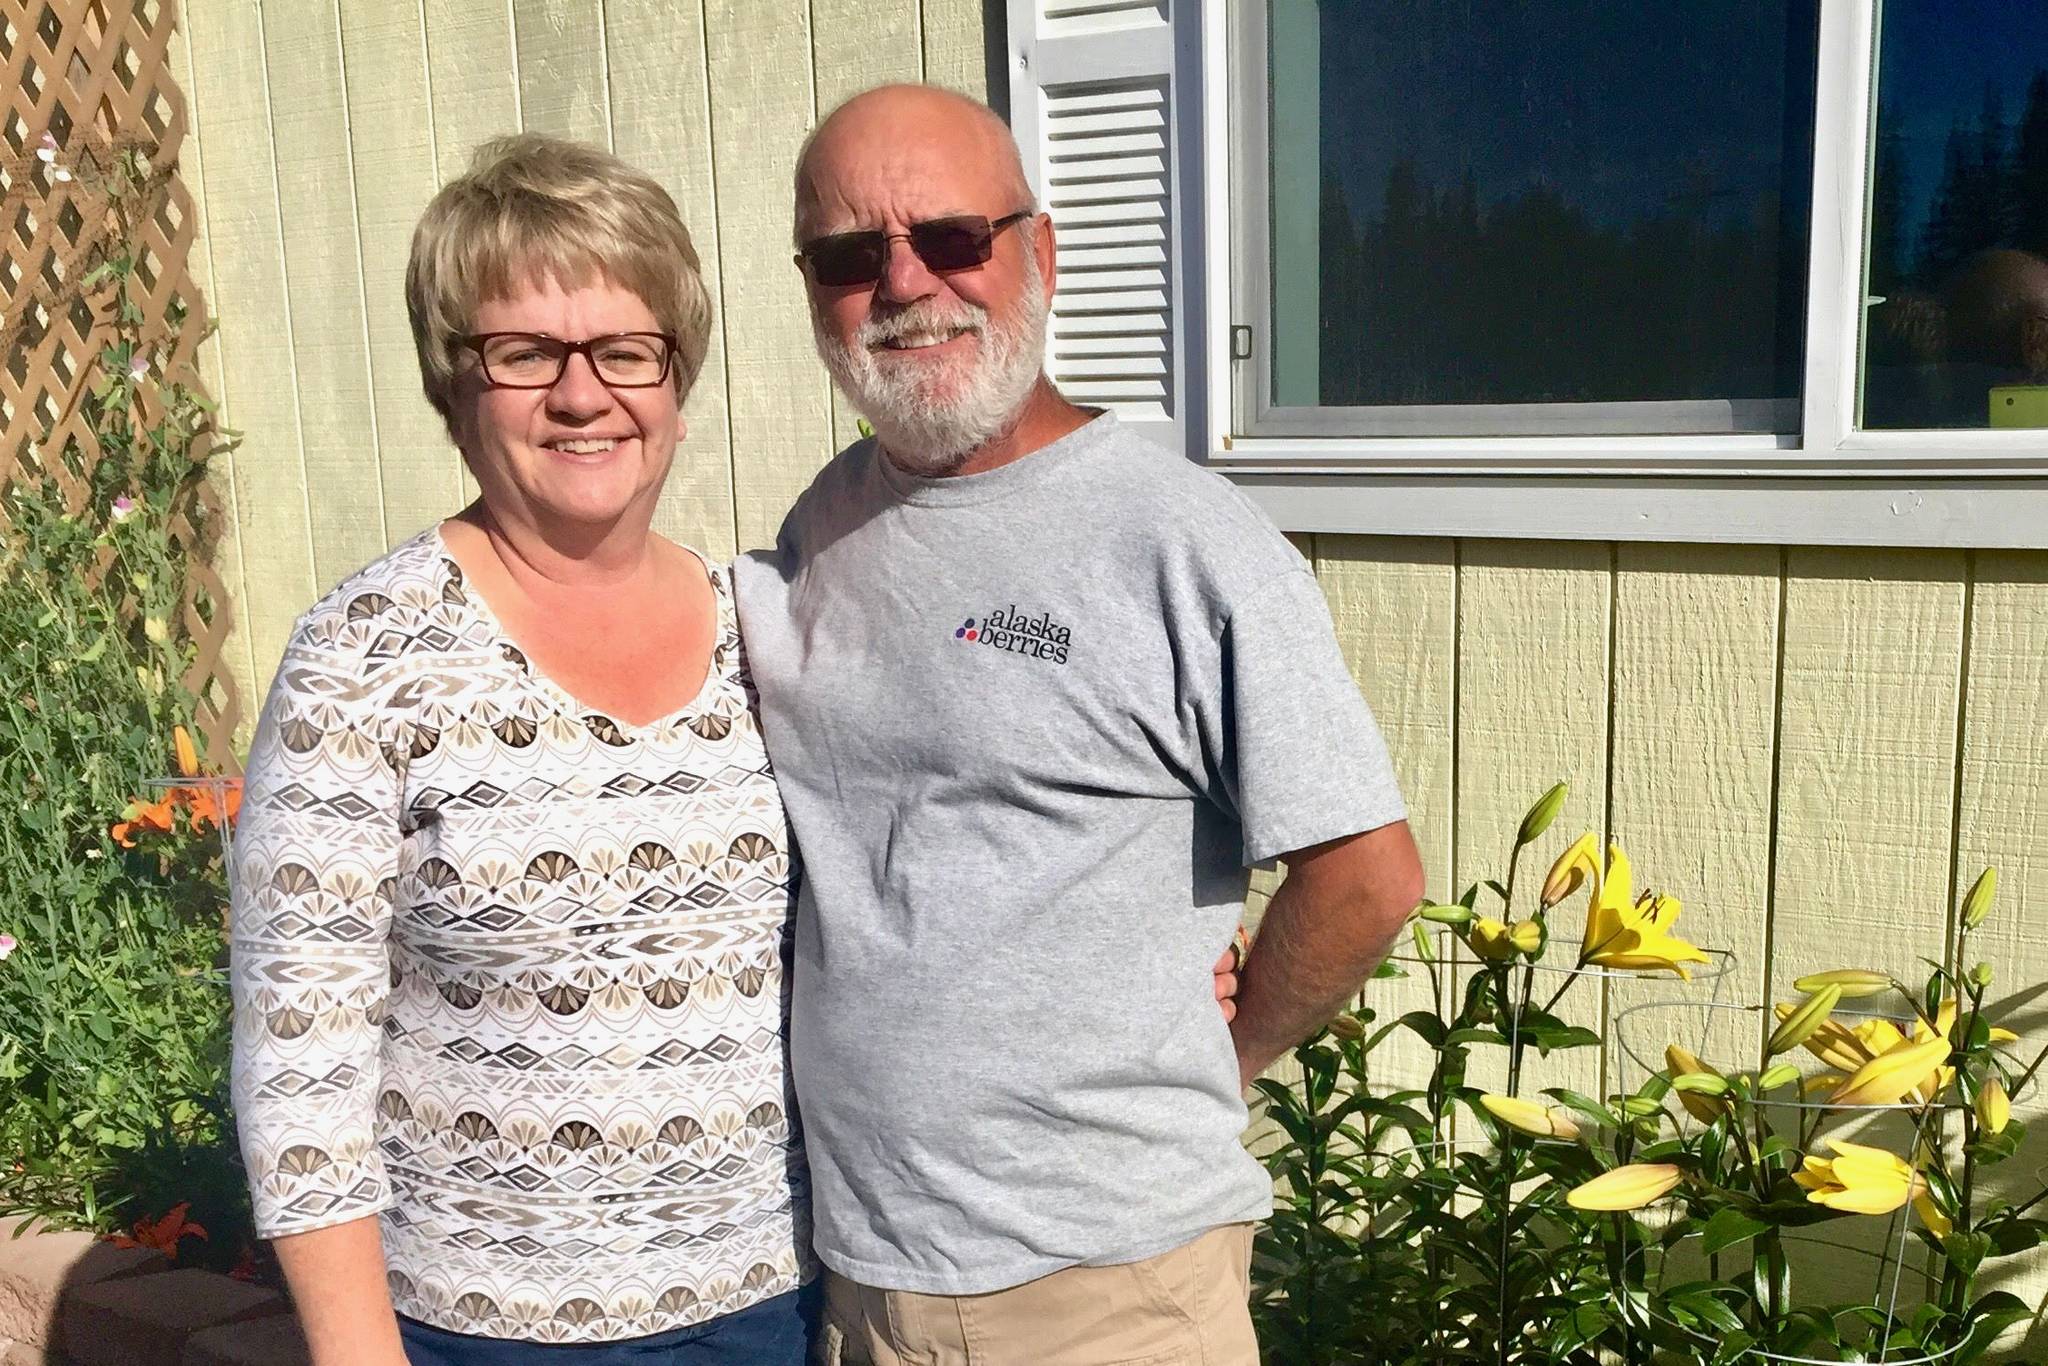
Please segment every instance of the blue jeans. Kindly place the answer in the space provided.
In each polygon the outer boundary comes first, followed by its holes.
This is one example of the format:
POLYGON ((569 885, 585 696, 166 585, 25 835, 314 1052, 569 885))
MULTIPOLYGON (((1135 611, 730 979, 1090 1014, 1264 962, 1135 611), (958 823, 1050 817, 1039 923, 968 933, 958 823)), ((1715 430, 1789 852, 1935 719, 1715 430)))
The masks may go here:
POLYGON ((594 1344, 549 1344, 456 1334, 401 1317, 401 1336, 410 1366, 806 1366, 818 1318, 823 1277, 800 1289, 695 1325, 652 1336, 594 1344))

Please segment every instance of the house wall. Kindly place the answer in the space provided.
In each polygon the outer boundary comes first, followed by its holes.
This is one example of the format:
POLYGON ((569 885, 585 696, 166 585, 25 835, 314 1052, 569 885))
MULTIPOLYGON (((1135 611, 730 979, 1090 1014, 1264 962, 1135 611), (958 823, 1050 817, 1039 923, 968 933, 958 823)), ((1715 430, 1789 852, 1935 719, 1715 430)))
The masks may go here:
MULTIPOLYGON (((1941 955, 1953 902, 1986 863, 2001 868, 2000 908, 1981 936, 2023 1033, 2042 1022, 2029 985, 2047 975, 2048 787, 2048 553, 1317 537, 1299 541, 1316 563, 1349 657, 1391 740, 1436 898, 1501 870, 1498 859, 1526 804, 1558 777, 1574 783, 1559 833, 1607 827, 1648 880, 1684 899, 1683 934, 1739 955, 1738 970, 1698 994, 1732 1003, 1785 995, 1801 973, 1844 963, 1913 972, 1921 955, 1941 955)), ((788 242, 788 173, 796 147, 820 110, 867 83, 917 77, 986 92, 981 0, 704 0, 610 0, 208 0, 190 5, 177 70, 193 112, 185 175, 205 219, 193 266, 222 322, 204 376, 243 442, 220 469, 233 526, 222 560, 241 615, 231 654, 253 712, 296 613, 344 574, 467 499, 463 472, 419 390, 399 289, 409 229, 431 192, 484 136, 524 126, 605 142, 668 184, 696 234, 719 319, 659 528, 719 556, 766 541, 791 497, 853 429, 814 357, 788 242)), ((1590 1024, 1673 989, 1620 982, 1572 1002, 1590 1024)), ((1586 1088, 1633 1074, 1620 1055, 1562 1060, 1546 1078, 1586 1088)), ((1645 1018, 1643 1053, 1654 1062, 1673 1026, 1645 1018)), ((1413 983, 1382 988, 1387 1003, 1412 1000, 1413 983)))

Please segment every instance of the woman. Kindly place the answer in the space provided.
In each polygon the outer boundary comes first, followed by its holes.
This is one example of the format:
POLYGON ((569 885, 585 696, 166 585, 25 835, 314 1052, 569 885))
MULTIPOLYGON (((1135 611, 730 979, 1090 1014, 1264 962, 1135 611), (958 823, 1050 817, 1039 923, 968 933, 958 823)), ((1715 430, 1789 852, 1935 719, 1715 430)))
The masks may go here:
POLYGON ((601 151, 525 135, 492 143, 427 209, 413 243, 406 290, 425 385, 481 489, 478 501, 342 583, 298 622, 258 727, 234 856, 235 1098, 259 1227, 275 1243, 319 1366, 528 1362, 802 1363, 812 1315, 804 1169, 784 1072, 782 948, 792 877, 784 819, 756 725, 725 572, 649 529, 710 333, 710 303, 687 232, 662 188, 601 151))

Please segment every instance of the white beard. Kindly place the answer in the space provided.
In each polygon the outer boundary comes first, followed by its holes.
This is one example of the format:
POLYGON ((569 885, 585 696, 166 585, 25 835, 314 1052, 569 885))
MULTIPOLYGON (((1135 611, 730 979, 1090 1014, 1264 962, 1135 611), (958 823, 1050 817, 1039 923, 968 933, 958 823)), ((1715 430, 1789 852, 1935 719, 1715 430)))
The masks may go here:
POLYGON ((1049 307, 1042 291, 1028 285, 1012 318, 999 319, 981 307, 964 303, 950 309, 925 300, 882 318, 865 319, 851 345, 828 335, 815 308, 812 313, 816 347, 833 380, 868 420, 893 464, 924 478, 951 475, 972 453, 1014 423, 1042 372, 1049 307), (917 361, 900 364, 877 358, 872 348, 903 334, 959 329, 974 335, 979 355, 975 362, 947 366, 931 376, 919 375, 917 361))

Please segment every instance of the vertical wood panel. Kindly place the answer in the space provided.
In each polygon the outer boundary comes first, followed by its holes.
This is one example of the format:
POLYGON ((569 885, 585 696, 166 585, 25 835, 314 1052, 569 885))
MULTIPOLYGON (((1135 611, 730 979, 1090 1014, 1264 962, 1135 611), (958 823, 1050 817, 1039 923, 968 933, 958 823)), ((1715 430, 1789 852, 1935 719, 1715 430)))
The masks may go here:
POLYGON ((262 697, 297 614, 313 600, 315 584, 290 353, 282 343, 285 285, 276 175, 259 9, 254 0, 217 0, 185 10, 193 63, 193 123, 207 152, 198 195, 203 195, 215 274, 212 305, 221 322, 215 343, 228 381, 223 421, 242 434, 242 447, 232 462, 232 492, 241 534, 243 572, 238 610, 248 642, 252 704, 262 697))
POLYGON ((707 53, 700 9, 663 0, 618 0, 606 14, 615 150, 624 160, 656 177, 673 195, 699 255, 703 277, 714 306, 713 329, 705 363, 684 410, 687 428, 656 514, 656 529, 721 560, 734 554, 734 508, 726 362, 722 329, 720 239, 712 161, 707 53))
MULTIPOLYGON (((1959 657, 1964 623, 1965 567, 1962 552, 1803 548, 1787 552, 1775 867, 1766 1000, 1794 1000, 1793 981, 1803 973, 1845 965, 1885 969, 1910 982, 1925 975, 1919 958, 1944 956, 1958 756, 1959 657)), ((1849 1253, 1811 1251, 1794 1276, 1866 1275, 1868 1267, 1849 1253)), ((1886 1115, 1868 1129, 1869 1140, 1902 1151, 1911 1140, 1907 1123, 1886 1115)), ((1867 1220, 1843 1225, 1842 1243, 1870 1251, 1883 1234, 1867 1220)))
POLYGON ((1798 975, 1825 968, 1854 965, 1890 970, 1911 981, 1921 956, 1943 955, 1957 761, 1958 658, 1963 626, 1964 569, 1962 552, 1888 551, 1804 548, 1790 551, 1787 562, 1778 828, 1770 970, 1771 994, 1784 999, 1798 975))
POLYGON ((523 128, 610 147, 610 113, 606 81, 602 7, 587 0, 513 0, 513 24, 523 128))
MULTIPOLYGON (((919 82, 924 74, 918 0, 813 0, 813 57, 818 117, 822 118, 851 96, 881 84, 919 82)), ((834 447, 840 449, 860 438, 857 409, 834 386, 830 392, 834 447)))
MULTIPOLYGON (((1986 865, 1999 869, 1999 891, 1993 915, 1971 938, 1980 956, 1992 962, 2001 986, 2011 993, 2048 978, 2048 952, 2039 930, 2048 920, 2048 552, 1978 552, 1973 592, 1956 867, 1952 906, 1986 865)), ((2048 1008, 2032 1004, 2020 1018, 2037 1028, 2048 1023, 2048 1008)))
POLYGON ((922 0, 922 18, 925 80, 983 99, 989 99, 989 85, 986 67, 986 23, 983 0, 922 0))
POLYGON ((285 268, 283 302, 289 321, 288 341, 297 382, 299 421, 316 582, 322 590, 381 554, 387 545, 376 467, 379 453, 366 345, 360 250, 357 234, 338 16, 333 0, 269 0, 262 17, 265 59, 273 91, 285 94, 273 102, 272 114, 285 268))
POLYGON ((743 0, 713 0, 706 9, 718 230, 722 248, 722 296, 734 461, 737 545, 742 549, 769 545, 790 503, 833 452, 828 382, 814 352, 800 276, 791 261, 791 179, 796 153, 815 115, 808 18, 743 0))
POLYGON ((432 130, 435 146, 437 183, 446 183, 465 168, 475 147, 486 139, 520 130, 519 69, 511 12, 505 3, 481 3, 477 0, 424 0, 423 10, 432 130))
MULTIPOLYGON (((1972 958, 1990 961, 1997 975, 1991 997, 2009 1002, 2003 1022, 2033 1041, 2041 1037, 2048 1013, 2031 989, 2048 979, 2048 957, 2038 928, 2048 919, 2048 553, 1978 551, 1975 556, 1965 703, 1954 904, 1986 865, 1998 868, 1999 890, 1992 914, 1972 936, 1972 958)), ((2018 1098, 2015 1107, 2034 1128, 2019 1159, 1987 1172, 1992 1189, 2009 1198, 2025 1198, 2048 1156, 2048 1141, 2038 1121, 2048 1107, 2039 1089, 2018 1098)), ((2048 1268, 2038 1256, 2014 1262, 1993 1261, 1986 1267, 1985 1288, 2005 1288, 2036 1304, 2048 1284, 2048 1268)), ((2038 1356, 2048 1328, 2036 1326, 2028 1345, 2038 1356)))
MULTIPOLYGON (((243 701, 242 728, 235 744, 243 747, 262 699, 257 691, 246 606, 250 596, 243 567, 241 520, 235 494, 234 451, 218 451, 208 459, 207 478, 221 509, 221 523, 212 561, 233 601, 233 624, 221 656, 243 701)), ((188 114, 188 133, 182 145, 177 173, 191 199, 194 217, 194 236, 188 259, 192 280, 204 291, 208 316, 218 316, 218 285, 213 264, 198 106, 199 80, 184 26, 174 29, 167 49, 166 64, 184 93, 188 114)), ((216 337, 203 343, 194 356, 200 382, 224 412, 230 401, 220 339, 216 337)))
MULTIPOLYGON (((1571 782, 1571 794, 1548 839, 1524 855, 1529 865, 1518 872, 1518 918, 1528 914, 1544 862, 1584 829, 1602 830, 1608 777, 1608 739, 1611 552, 1605 543, 1472 541, 1462 545, 1458 658, 1455 886, 1491 877, 1504 879, 1514 834, 1529 804, 1560 777, 1571 782)), ((1599 1085, 1599 1050, 1585 1048, 1526 1061, 1522 1090, 1529 1095, 1545 1086, 1567 1086, 1590 1093, 1599 1085)), ((1602 1021, 1598 981, 1580 981, 1558 1009, 1563 1018, 1598 1029, 1602 1021)), ((1555 954, 1568 966, 1584 921, 1575 902, 1553 918, 1553 932, 1568 941, 1555 954)), ((1497 1087, 1506 1077, 1489 1050, 1474 1053, 1474 1083, 1497 1087)), ((1481 908, 1494 912, 1498 902, 1482 889, 1481 908)))
POLYGON ((396 543, 457 510, 464 501, 458 462, 442 422, 425 399, 403 297, 404 276, 413 228, 438 185, 423 17, 416 5, 380 0, 343 0, 341 26, 358 235, 361 243, 369 372, 378 444, 378 469, 387 543, 396 543))
MULTIPOLYGON (((424 0, 422 13, 428 61, 429 99, 437 184, 444 184, 466 168, 477 146, 493 137, 520 131, 519 65, 510 5, 496 0, 424 0)), ((459 490, 457 501, 465 504, 477 495, 477 486, 451 443, 446 458, 459 490)))
MULTIPOLYGON (((1453 769, 1457 594, 1456 551, 1451 541, 1322 535, 1315 539, 1316 565, 1345 657, 1387 740, 1425 870, 1429 898, 1442 901, 1456 894, 1450 886, 1453 818, 1453 769)), ((1430 1005, 1429 978, 1422 964, 1404 964, 1408 979, 1372 983, 1364 998, 1383 1021, 1430 1005)), ((1419 1041, 1403 1031, 1390 1036, 1376 1055, 1375 1073, 1388 1085, 1426 1084, 1431 1056, 1419 1041)), ((1413 952, 1405 938, 1395 946, 1399 956, 1413 952)))
POLYGON ((1685 988, 1664 979, 1610 982, 1610 1011, 1665 1002, 1618 1020, 1610 1027, 1609 1085, 1635 1087, 1648 1070, 1661 1069, 1663 1047, 1676 1040, 1730 1070, 1752 1065, 1756 1038, 1747 1018, 1693 1006, 1702 999, 1749 1005, 1765 989, 1763 962, 1770 886, 1769 859, 1781 553, 1770 547, 1625 545, 1618 548, 1615 630, 1612 835, 1636 865, 1638 892, 1647 884, 1679 897, 1684 907, 1677 933, 1698 945, 1734 951, 1738 963, 1724 981, 1685 988), (1616 1043, 1626 1043, 1642 1065, 1613 1055, 1616 1043))

